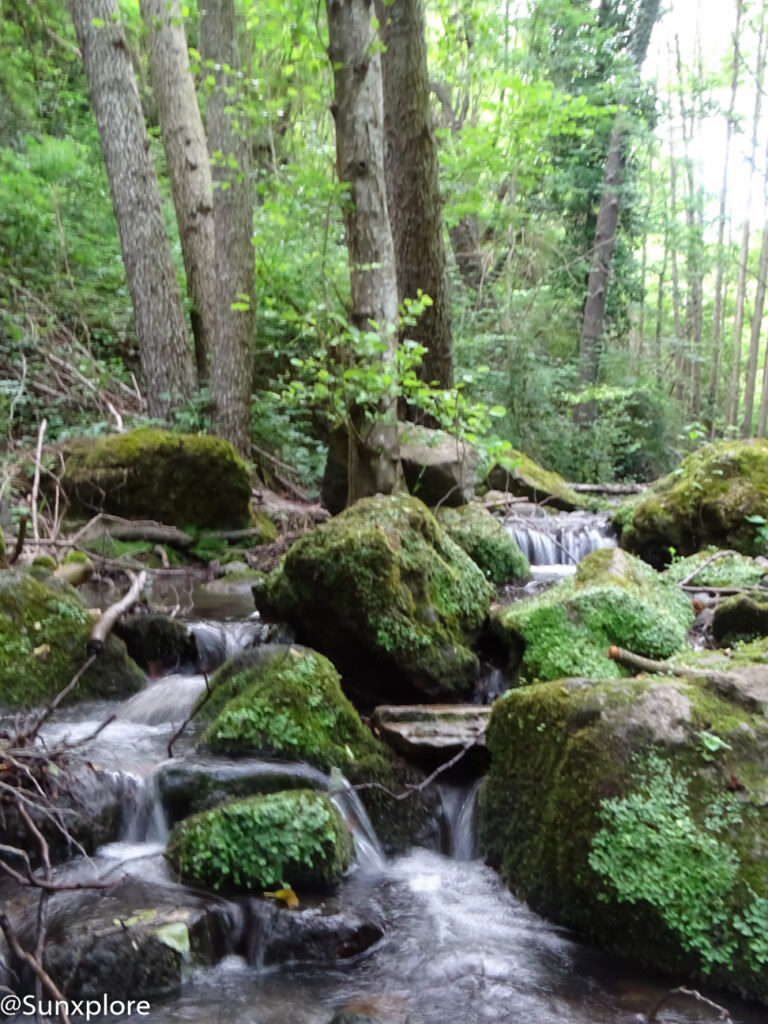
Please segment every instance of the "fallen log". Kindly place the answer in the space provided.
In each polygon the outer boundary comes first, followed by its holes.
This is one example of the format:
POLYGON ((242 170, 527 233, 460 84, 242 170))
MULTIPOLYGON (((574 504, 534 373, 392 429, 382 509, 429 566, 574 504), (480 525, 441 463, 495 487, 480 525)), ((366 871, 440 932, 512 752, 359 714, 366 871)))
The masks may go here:
POLYGON ((132 608, 139 598, 146 582, 147 575, 144 570, 137 575, 127 572, 131 585, 128 591, 122 599, 107 608, 94 626, 89 639, 88 648, 92 651, 98 651, 103 647, 110 632, 120 616, 132 608))

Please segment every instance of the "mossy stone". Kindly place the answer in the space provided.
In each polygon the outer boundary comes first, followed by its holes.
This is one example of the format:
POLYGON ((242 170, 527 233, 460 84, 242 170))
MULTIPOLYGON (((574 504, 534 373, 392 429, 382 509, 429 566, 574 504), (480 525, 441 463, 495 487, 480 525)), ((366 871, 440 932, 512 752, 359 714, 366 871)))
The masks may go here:
POLYGON ((659 567, 670 562, 673 554, 685 556, 693 554, 708 545, 733 549, 747 555, 768 554, 768 544, 758 533, 755 523, 747 521, 750 516, 768 516, 768 441, 753 439, 707 445, 684 460, 679 469, 659 481, 638 501, 617 513, 614 522, 621 531, 621 545, 659 567))
POLYGON ((448 534, 472 559, 491 582, 498 585, 525 582, 531 578, 530 564, 518 546, 505 529, 499 520, 480 504, 467 504, 456 508, 441 508, 436 511, 438 521, 448 534))
POLYGON ((54 571, 57 567, 58 563, 54 557, 49 555, 38 555, 31 561, 31 566, 35 569, 46 570, 50 572, 54 571))
MULTIPOLYGON (((578 930, 589 939, 654 967, 690 976, 702 973, 704 961, 653 899, 622 900, 610 880, 591 866, 596 837, 605 824, 602 802, 638 793, 639 767, 650 755, 661 759, 687 794, 686 813, 703 835, 711 835, 713 807, 731 807, 731 818, 716 834, 737 865, 737 880, 714 911, 724 915, 722 939, 735 942, 731 963, 714 968, 709 980, 768 999, 768 975, 749 960, 746 936, 739 934, 738 919, 768 896, 768 721, 710 692, 694 680, 645 678, 609 681, 559 680, 510 691, 495 703, 486 737, 493 761, 478 802, 482 846, 514 892, 541 913, 578 930)), ((677 876, 659 882, 697 901, 684 865, 677 876)), ((660 824, 652 818, 636 829, 648 828, 648 849, 656 849, 660 824)), ((636 872, 664 871, 657 862, 647 863, 638 855, 636 872)), ((689 856, 697 858, 696 833, 693 829, 689 856)), ((669 843, 678 843, 679 835, 669 835, 669 843)))
POLYGON ((719 551, 709 548, 687 557, 674 559, 662 575, 666 580, 679 584, 690 577, 689 585, 693 587, 719 588, 756 587, 768 572, 768 567, 760 561, 737 553, 719 551))
MULTIPOLYGON (((95 621, 83 605, 60 580, 56 590, 21 570, 6 570, 0 574, 0 704, 15 706, 30 706, 48 701, 64 687, 88 658, 87 644, 95 621)), ((70 701, 94 697, 111 698, 124 697, 141 689, 145 682, 145 676, 127 654, 125 646, 117 637, 110 635, 96 659, 69 697, 70 701)))
POLYGON ((155 428, 140 428, 129 433, 94 439, 81 439, 70 443, 65 450, 65 473, 61 483, 69 500, 71 514, 89 516, 99 511, 134 519, 146 518, 181 527, 190 526, 202 529, 232 529, 249 526, 251 488, 248 468, 228 442, 219 437, 173 433, 155 428))
POLYGON ((610 645, 617 645, 651 658, 666 658, 681 648, 694 617, 691 602, 679 588, 667 583, 642 561, 617 549, 601 549, 591 553, 579 564, 575 578, 564 582, 538 596, 494 611, 491 617, 493 631, 509 651, 511 671, 519 671, 520 682, 545 681, 569 676, 620 677, 624 672, 606 655, 610 645))
POLYGON ((712 634, 720 646, 742 640, 750 640, 768 636, 768 590, 764 598, 751 594, 740 594, 727 598, 716 606, 712 622, 712 634))
POLYGON ((382 694, 398 695, 411 688, 433 695, 457 695, 469 690, 480 667, 471 647, 485 620, 494 590, 467 554, 444 532, 426 506, 414 497, 394 496, 366 498, 301 538, 291 548, 276 571, 253 589, 258 610, 268 619, 290 622, 300 639, 332 658, 347 683, 379 702, 382 694))
POLYGON ((520 497, 565 511, 571 511, 587 508, 587 502, 573 490, 559 474, 545 469, 527 456, 516 450, 510 449, 507 454, 499 458, 486 475, 485 484, 491 489, 505 491, 520 497))
POLYGON ((197 645, 194 637, 183 623, 161 613, 150 612, 144 614, 138 613, 122 617, 115 625, 114 632, 125 643, 131 657, 146 671, 151 669, 156 672, 160 669, 170 670, 186 665, 197 665, 197 645))
POLYGON ((328 889, 338 884, 354 857, 352 838, 338 810, 325 795, 311 790, 291 790, 235 801, 193 816, 175 825, 168 840, 167 856, 184 877, 218 889, 237 889, 260 891, 287 886, 300 890, 328 889))

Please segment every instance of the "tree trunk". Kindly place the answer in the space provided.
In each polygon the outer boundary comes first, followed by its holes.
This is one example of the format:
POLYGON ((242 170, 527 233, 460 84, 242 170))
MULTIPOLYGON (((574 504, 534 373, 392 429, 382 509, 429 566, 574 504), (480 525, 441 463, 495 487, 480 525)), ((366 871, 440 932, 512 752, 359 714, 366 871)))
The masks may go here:
POLYGON ((215 84, 207 102, 206 117, 208 148, 212 156, 213 202, 215 229, 215 263, 218 300, 215 341, 211 348, 210 379, 214 429, 229 441, 245 459, 251 457, 250 419, 255 321, 255 259, 251 240, 253 232, 253 208, 250 184, 248 147, 242 133, 236 130, 230 110, 238 101, 237 73, 240 66, 234 0, 207 0, 200 22, 200 43, 203 60, 215 62, 215 84))
MULTIPOLYGON (((385 347, 381 357, 385 367, 395 359, 398 300, 395 257, 387 207, 384 152, 384 122, 381 57, 375 46, 373 0, 326 0, 329 37, 329 54, 334 74, 334 101, 332 109, 335 122, 338 178, 347 188, 343 209, 349 257, 353 324, 360 330, 370 331, 372 322, 376 324, 385 347)), ((368 494, 393 492, 401 479, 395 402, 384 398, 372 408, 357 407, 353 410, 348 463, 348 504, 368 494)))
POLYGON ((451 312, 447 291, 446 264, 439 187, 437 145, 430 112, 424 0, 396 0, 389 6, 379 0, 377 5, 385 51, 382 58, 387 196, 389 217, 394 246, 399 300, 416 298, 420 290, 433 300, 407 334, 426 349, 419 375, 426 383, 436 382, 440 388, 450 388, 453 383, 451 312))
POLYGON ((731 370, 726 417, 726 426, 737 426, 741 385, 741 355, 746 296, 749 248, 751 229, 750 221, 753 192, 754 171, 757 152, 758 136, 762 105, 762 94, 766 61, 765 38, 765 11, 763 11, 759 33, 757 67, 755 79, 755 94, 749 167, 749 183, 739 256, 734 315, 731 370))
POLYGON ((726 142, 724 156, 722 185, 719 198, 718 235, 716 254, 716 272, 711 340, 712 362, 709 390, 708 411, 710 440, 714 439, 717 414, 722 338, 721 320, 724 308, 725 236, 730 158, 734 125, 734 114, 738 87, 741 56, 739 46, 740 31, 744 8, 744 0, 737 0, 736 24, 733 37, 733 56, 730 97, 728 111, 726 117, 726 142))
POLYGON ((670 125, 670 218, 672 229, 670 260, 671 264, 673 319, 675 341, 674 356, 674 391, 677 402, 682 405, 684 398, 685 357, 682 346, 683 334, 681 310, 677 236, 678 232, 677 211, 677 166, 674 142, 674 131, 670 125))
MULTIPOLYGON (((621 196, 621 181, 626 160, 626 138, 618 119, 611 133, 595 233, 579 349, 580 380, 584 385, 597 383, 604 325, 607 291, 614 251, 621 196)), ((659 14, 660 0, 640 0, 628 51, 638 72, 645 58, 652 30, 659 14)), ((583 424, 590 423, 594 417, 593 403, 586 403, 576 408, 576 419, 583 424)))
POLYGON ((165 418, 173 407, 188 398, 195 388, 195 374, 162 209, 136 82, 116 0, 68 0, 89 85, 93 109, 104 156, 129 290, 132 299, 149 415, 165 418))
POLYGON ((187 289, 192 308, 192 320, 198 376, 207 378, 209 350, 214 333, 216 302, 215 245, 211 172, 205 134, 190 70, 186 38, 179 0, 140 0, 141 14, 147 29, 150 71, 158 111, 187 280, 187 289))
MULTIPOLYGON (((756 294, 751 325, 751 332, 744 395, 744 409, 742 429, 742 437, 747 438, 753 435, 753 415, 760 342, 768 275, 768 219, 763 226, 756 294)), ((766 200, 765 210, 768 210, 768 169, 766 171, 764 195, 766 200)), ((765 155, 768 160, 768 147, 765 155)))

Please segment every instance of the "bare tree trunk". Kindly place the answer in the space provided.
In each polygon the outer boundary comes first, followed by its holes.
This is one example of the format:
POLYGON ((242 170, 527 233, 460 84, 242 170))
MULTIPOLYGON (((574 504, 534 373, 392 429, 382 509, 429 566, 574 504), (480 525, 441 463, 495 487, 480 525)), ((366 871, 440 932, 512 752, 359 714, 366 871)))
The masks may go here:
POLYGON ((161 205, 161 201, 134 74, 116 0, 68 0, 89 85, 92 104, 104 156, 129 290, 131 294, 150 416, 165 417, 173 407, 190 396, 195 386, 195 373, 161 205))
POLYGON ((670 124, 670 218, 673 228, 670 254, 672 285, 673 322, 675 339, 674 362, 674 386, 675 396, 679 404, 683 404, 685 392, 683 384, 686 364, 683 348, 683 332, 681 310, 677 237, 677 161, 674 142, 674 130, 670 124))
POLYGON ((430 111, 424 0, 396 0, 389 6, 379 0, 377 7, 386 50, 382 57, 386 174, 389 217, 395 252, 399 300, 416 297, 420 290, 433 300, 407 334, 426 349, 419 376, 427 382, 436 382, 440 388, 450 388, 453 383, 451 312, 447 291, 446 266, 439 184, 437 145, 430 111))
POLYGON ((211 171, 205 134, 190 68, 180 0, 140 0, 141 14, 147 29, 150 70, 163 141, 187 279, 187 289, 192 308, 192 320, 198 376, 205 379, 208 372, 208 356, 214 331, 216 303, 215 244, 211 171))
POLYGON ((709 390, 708 411, 710 439, 714 439, 717 413, 722 337, 721 321, 724 308, 725 236, 730 158, 734 125, 734 116, 739 77, 741 55, 739 48, 740 29, 744 10, 744 0, 737 0, 736 24, 733 36, 733 56, 730 97, 728 111, 726 117, 726 142, 724 156, 722 185, 719 198, 718 235, 716 254, 716 272, 711 340, 712 362, 709 390))
POLYGON ((763 11, 759 33, 755 96, 752 126, 749 185, 743 225, 738 267, 738 276, 736 288, 732 346, 732 358, 726 415, 726 426, 736 427, 738 419, 741 382, 741 355, 745 309, 749 248, 751 228, 750 224, 755 161, 757 152, 758 134, 762 105, 762 93, 766 59, 765 44, 765 12, 763 11))
MULTIPOLYGON (((747 438, 753 435, 753 415, 759 350, 768 276, 768 219, 763 225, 756 293, 752 319, 749 351, 744 394, 744 412, 742 428, 742 436, 747 438)), ((766 165, 764 176, 764 209, 768 212, 768 165, 766 165)), ((768 145, 765 152, 768 161, 768 145)), ((765 350, 768 354, 768 345, 765 350)))
POLYGON ((255 259, 251 242, 253 231, 253 205, 250 185, 248 148, 242 133, 236 130, 231 110, 238 100, 237 73, 240 66, 234 0, 206 0, 200 24, 200 41, 203 58, 214 62, 215 84, 207 102, 206 117, 208 148, 212 155, 214 184, 213 199, 215 230, 215 262, 218 297, 215 340, 211 347, 210 379, 214 429, 233 444, 243 458, 251 458, 250 420, 255 322, 255 259))
MULTIPOLYGON (((381 57, 375 46, 375 10, 373 0, 326 0, 329 37, 329 56, 333 69, 337 165, 339 180, 349 188, 343 209, 349 255, 353 322, 358 329, 369 332, 375 322, 385 347, 381 357, 385 365, 395 361, 398 297, 395 256, 387 208, 384 151, 384 120, 381 57)), ((368 494, 391 493, 399 484, 400 468, 395 401, 384 399, 371 409, 355 407, 349 441, 348 478, 348 504, 368 494)))

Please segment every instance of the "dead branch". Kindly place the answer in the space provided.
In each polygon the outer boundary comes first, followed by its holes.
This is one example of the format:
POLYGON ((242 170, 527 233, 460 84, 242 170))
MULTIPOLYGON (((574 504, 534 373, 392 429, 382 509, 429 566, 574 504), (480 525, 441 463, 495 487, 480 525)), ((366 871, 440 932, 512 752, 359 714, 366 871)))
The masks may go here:
POLYGON ((31 498, 31 510, 34 542, 39 543, 38 513, 37 505, 40 481, 42 444, 47 426, 47 421, 44 417, 39 427, 35 457, 35 468, 31 498))
POLYGON ((40 729, 60 705, 67 695, 71 692, 88 669, 96 659, 96 653, 92 653, 76 673, 72 679, 56 696, 33 726, 27 731, 20 735, 17 739, 23 743, 28 742, 36 736, 40 729))
POLYGON ((656 1004, 646 1018, 647 1024, 654 1024, 658 1019, 658 1014, 665 1003, 678 996, 684 996, 695 1000, 705 1005, 719 1014, 717 1019, 723 1021, 727 1024, 733 1024, 729 1011, 725 1008, 704 996, 697 991, 680 986, 664 994, 656 1004))
POLYGON ((22 948, 8 916, 0 911, 0 928, 13 955, 28 966, 42 985, 50 994, 56 1003, 58 1014, 62 1024, 70 1024, 70 1019, 66 1010, 67 1003, 66 998, 50 976, 45 970, 41 962, 32 954, 22 948))
POLYGON ((128 577, 131 581, 131 585, 125 596, 120 600, 106 609, 94 626, 89 641, 89 648, 98 650, 103 646, 110 632, 120 616, 132 608, 139 598, 146 582, 147 574, 143 570, 137 575, 127 572, 128 577))
POLYGON ((207 703, 214 691, 209 684, 208 674, 204 673, 206 692, 202 700, 196 702, 191 712, 171 736, 168 743, 167 751, 169 759, 173 757, 173 747, 175 743, 182 735, 191 721, 207 703))
POLYGON ((732 550, 723 550, 716 552, 699 565, 682 580, 678 584, 681 588, 685 589, 687 584, 691 583, 694 578, 708 566, 717 560, 727 555, 736 555, 739 553, 732 550))
POLYGON ((129 520, 99 512, 85 527, 79 530, 70 541, 73 546, 80 540, 85 538, 91 540, 103 535, 108 535, 115 539, 124 541, 137 540, 145 540, 152 543, 167 544, 184 549, 192 545, 194 537, 179 528, 148 520, 129 520), (95 529, 100 524, 106 524, 103 529, 95 529))

